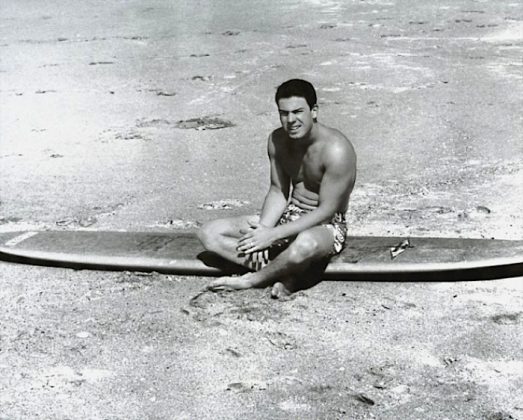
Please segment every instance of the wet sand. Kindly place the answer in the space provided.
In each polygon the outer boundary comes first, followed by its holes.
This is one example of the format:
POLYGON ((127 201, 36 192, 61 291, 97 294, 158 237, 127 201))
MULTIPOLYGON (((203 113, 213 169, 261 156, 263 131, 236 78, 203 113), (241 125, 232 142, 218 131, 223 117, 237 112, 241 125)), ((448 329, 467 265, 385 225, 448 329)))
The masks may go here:
MULTIPOLYGON (((348 215, 352 234, 472 237, 520 239, 523 234, 523 147, 521 112, 523 92, 523 6, 517 1, 268 1, 263 3, 212 1, 193 3, 158 0, 150 2, 2 2, 0 17, 0 229, 128 229, 141 230, 194 229, 211 218, 257 211, 267 188, 266 136, 279 123, 273 100, 274 87, 291 76, 309 79, 318 87, 321 121, 348 134, 359 157, 359 176, 348 215)), ((323 283, 284 302, 274 302, 261 290, 229 294, 206 294, 190 300, 209 280, 201 278, 77 271, 1 264, 0 371, 0 418, 170 418, 363 418, 506 419, 523 417, 523 401, 516 391, 522 387, 522 279, 455 283, 323 283)))

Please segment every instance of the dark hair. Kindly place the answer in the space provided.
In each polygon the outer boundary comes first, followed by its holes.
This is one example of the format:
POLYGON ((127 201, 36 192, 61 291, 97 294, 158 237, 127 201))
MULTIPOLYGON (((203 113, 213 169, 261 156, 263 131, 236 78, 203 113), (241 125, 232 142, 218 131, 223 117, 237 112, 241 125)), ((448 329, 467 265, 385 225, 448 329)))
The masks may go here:
POLYGON ((317 104, 317 97, 316 92, 313 86, 310 82, 300 79, 291 79, 281 84, 277 89, 275 97, 276 103, 282 98, 298 97, 302 97, 306 100, 308 104, 311 109, 317 104))

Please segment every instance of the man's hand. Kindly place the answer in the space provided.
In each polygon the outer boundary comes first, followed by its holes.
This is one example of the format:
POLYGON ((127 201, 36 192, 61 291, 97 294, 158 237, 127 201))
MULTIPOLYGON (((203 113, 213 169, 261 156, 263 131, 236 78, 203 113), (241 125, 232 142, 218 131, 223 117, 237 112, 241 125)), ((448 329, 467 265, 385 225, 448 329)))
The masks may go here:
POLYGON ((249 222, 250 227, 249 231, 241 233, 245 233, 238 241, 238 245, 237 250, 245 254, 250 254, 262 251, 268 251, 268 249, 277 238, 273 228, 266 227, 259 223, 249 222))

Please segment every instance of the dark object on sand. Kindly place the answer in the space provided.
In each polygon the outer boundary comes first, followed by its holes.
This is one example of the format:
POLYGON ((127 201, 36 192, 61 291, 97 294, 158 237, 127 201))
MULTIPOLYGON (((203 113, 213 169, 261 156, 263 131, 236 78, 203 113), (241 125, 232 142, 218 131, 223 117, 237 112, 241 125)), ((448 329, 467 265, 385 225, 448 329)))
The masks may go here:
POLYGON ((410 239, 406 239, 394 247, 390 248, 391 259, 392 259, 396 258, 399 254, 403 253, 405 250, 409 248, 413 248, 413 247, 410 243, 410 239))
POLYGON ((232 122, 218 118, 212 117, 203 117, 199 118, 195 118, 186 120, 181 120, 177 122, 176 127, 182 129, 210 130, 220 129, 232 127, 235 125, 232 122))
MULTIPOLYGON (((217 276, 227 274, 245 272, 241 267, 226 262, 219 257, 203 250, 194 232, 186 230, 166 232, 117 232, 76 230, 72 231, 10 232, 0 233, 0 260, 13 262, 80 269, 121 270, 177 274, 217 276)), ((443 281, 473 279, 491 279, 523 275, 523 241, 447 238, 432 238, 410 237, 409 244, 412 248, 391 260, 389 250, 403 240, 397 237, 349 237, 344 251, 330 262, 324 274, 324 279, 349 280, 378 280, 443 281)))

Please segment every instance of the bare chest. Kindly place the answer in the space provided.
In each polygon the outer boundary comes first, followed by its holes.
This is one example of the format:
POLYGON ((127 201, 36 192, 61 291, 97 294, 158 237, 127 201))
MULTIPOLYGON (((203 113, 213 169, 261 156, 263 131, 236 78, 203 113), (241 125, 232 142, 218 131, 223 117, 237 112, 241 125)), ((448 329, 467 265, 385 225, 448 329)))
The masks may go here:
POLYGON ((310 191, 317 191, 324 173, 323 166, 321 159, 320 151, 316 149, 308 150, 304 153, 292 153, 292 150, 287 156, 286 163, 284 163, 284 168, 291 179, 293 186, 299 183, 303 183, 310 191))

